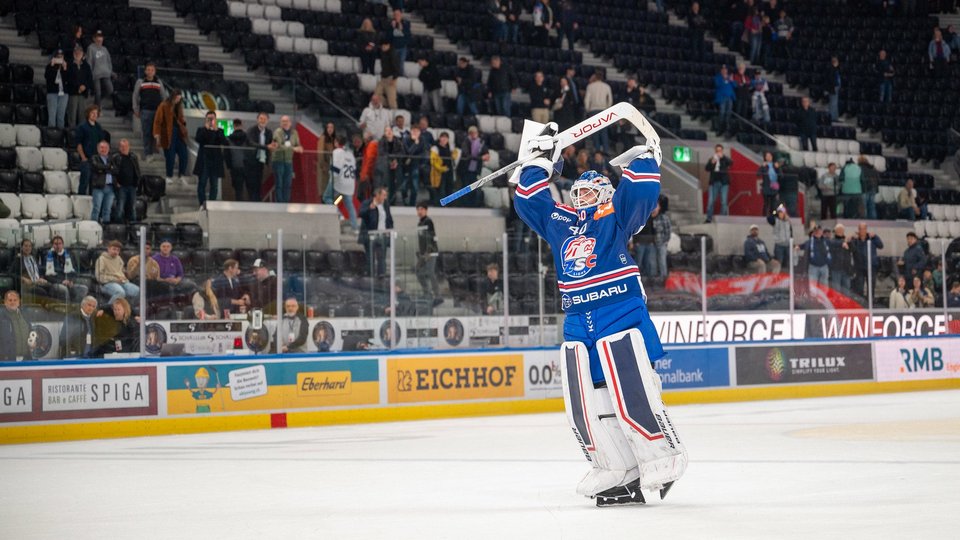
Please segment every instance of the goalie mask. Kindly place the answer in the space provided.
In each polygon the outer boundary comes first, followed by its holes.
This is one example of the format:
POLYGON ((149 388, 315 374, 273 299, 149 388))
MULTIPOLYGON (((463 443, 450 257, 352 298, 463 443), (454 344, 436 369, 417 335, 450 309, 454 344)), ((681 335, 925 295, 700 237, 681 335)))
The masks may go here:
POLYGON ((612 199, 615 190, 608 178, 595 171, 591 170, 584 173, 576 180, 570 190, 570 194, 573 207, 579 210, 593 207, 608 202, 612 199))

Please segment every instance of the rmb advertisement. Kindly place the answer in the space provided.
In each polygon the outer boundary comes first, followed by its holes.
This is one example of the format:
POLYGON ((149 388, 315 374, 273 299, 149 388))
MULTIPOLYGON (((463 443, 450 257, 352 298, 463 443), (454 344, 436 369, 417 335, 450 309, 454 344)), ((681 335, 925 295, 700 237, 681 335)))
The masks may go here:
POLYGON ((654 361, 654 367, 661 379, 663 390, 673 390, 712 387, 721 387, 730 386, 729 363, 729 349, 725 347, 718 348, 676 349, 667 349, 665 357, 654 361))
POLYGON ((523 397, 525 388, 524 358, 523 354, 497 354, 493 355, 446 355, 440 356, 391 358, 387 360, 388 403, 411 403, 523 397))
POLYGON ((156 366, 139 367, 9 370, 0 371, 0 423, 10 422, 139 416, 157 416, 156 366))
POLYGON ((245 363, 176 365, 167 367, 167 400, 168 414, 204 414, 208 413, 316 408, 338 406, 375 404, 379 402, 379 372, 377 359, 342 360, 259 363, 245 363))
POLYGON ((772 384, 869 380, 873 379, 873 370, 870 344, 831 344, 827 345, 737 347, 735 352, 737 381, 737 386, 772 384))
POLYGON ((875 342, 877 381, 898 381, 960 378, 960 338, 943 338, 941 339, 904 340, 884 340, 875 342))

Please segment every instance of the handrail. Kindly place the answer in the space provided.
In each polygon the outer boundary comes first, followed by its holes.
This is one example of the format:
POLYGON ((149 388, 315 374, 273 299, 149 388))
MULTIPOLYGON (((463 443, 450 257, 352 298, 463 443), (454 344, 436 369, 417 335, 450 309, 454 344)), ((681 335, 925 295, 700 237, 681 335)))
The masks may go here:
POLYGON ((750 195, 748 194, 753 193, 749 190, 741 190, 736 193, 727 203, 728 207, 733 205, 741 196, 750 195))
POLYGON ((775 141, 779 144, 789 148, 789 145, 783 140, 779 137, 773 134, 769 133, 750 120, 742 116, 735 112, 731 111, 732 115, 745 122, 755 129, 757 131, 775 141))

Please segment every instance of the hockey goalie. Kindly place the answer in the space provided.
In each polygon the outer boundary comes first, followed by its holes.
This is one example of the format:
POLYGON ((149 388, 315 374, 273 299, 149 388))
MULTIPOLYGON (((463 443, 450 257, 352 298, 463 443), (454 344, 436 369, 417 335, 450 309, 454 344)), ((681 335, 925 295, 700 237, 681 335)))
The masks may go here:
POLYGON ((564 339, 560 352, 566 413, 573 432, 592 468, 577 486, 577 493, 595 499, 598 506, 645 503, 642 491, 659 491, 661 500, 687 467, 687 453, 662 403, 660 380, 651 363, 665 355, 648 312, 639 270, 627 249, 627 241, 644 226, 659 197, 661 151, 657 137, 647 137, 647 144, 634 147, 610 161, 623 170, 616 190, 610 179, 594 171, 584 172, 571 187, 572 207, 554 202, 548 186, 561 150, 553 126, 527 122, 519 153, 525 164, 514 172, 511 181, 516 183, 515 206, 520 217, 550 244, 555 262, 562 307, 565 312, 564 339))

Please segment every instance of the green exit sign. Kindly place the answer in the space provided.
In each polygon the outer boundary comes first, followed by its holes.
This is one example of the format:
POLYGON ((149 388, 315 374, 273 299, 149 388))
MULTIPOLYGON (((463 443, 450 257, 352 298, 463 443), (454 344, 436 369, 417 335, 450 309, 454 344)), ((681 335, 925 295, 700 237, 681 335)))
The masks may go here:
POLYGON ((225 119, 217 119, 217 127, 223 132, 225 136, 229 137, 234 131, 233 126, 233 121, 225 119))
POLYGON ((690 147, 682 146, 673 146, 673 160, 676 162, 691 162, 691 151, 690 147))

